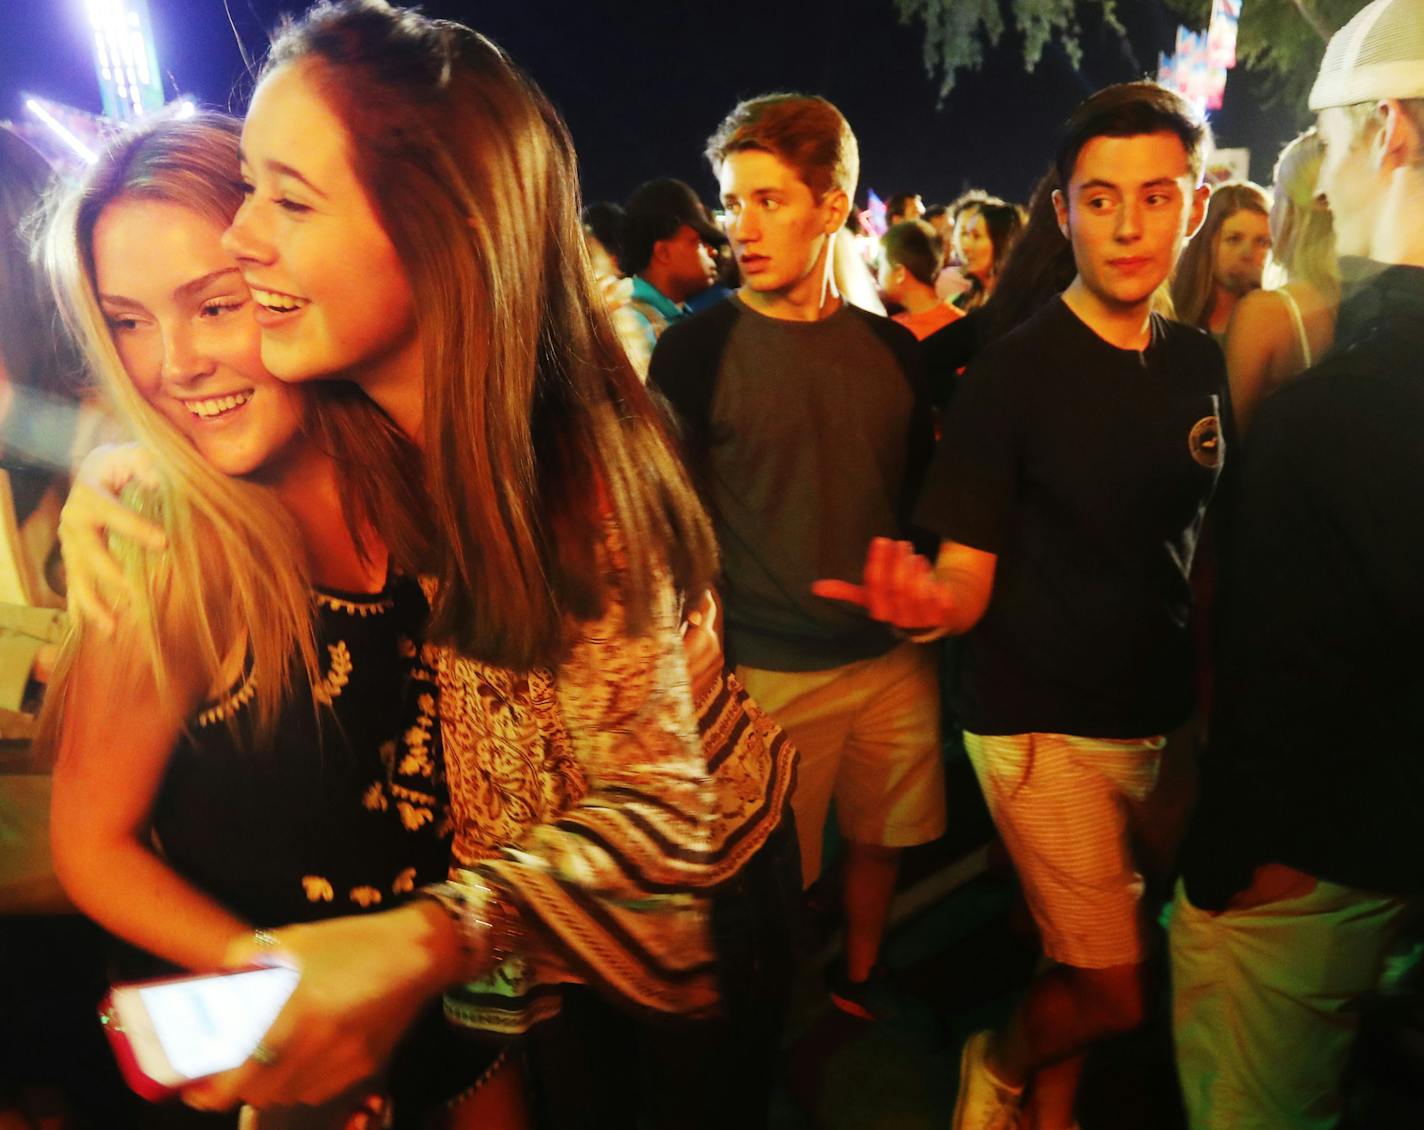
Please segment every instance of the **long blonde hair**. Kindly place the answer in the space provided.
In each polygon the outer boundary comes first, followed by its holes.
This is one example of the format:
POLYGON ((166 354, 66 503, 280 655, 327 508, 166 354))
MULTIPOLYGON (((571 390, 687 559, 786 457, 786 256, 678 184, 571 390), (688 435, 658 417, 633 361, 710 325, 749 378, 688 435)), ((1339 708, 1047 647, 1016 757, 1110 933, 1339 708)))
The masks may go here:
POLYGON ((1211 194, 1206 217, 1200 229, 1188 242, 1181 254, 1171 280, 1170 296, 1179 321, 1204 328, 1210 315, 1214 291, 1214 261, 1216 240, 1221 228, 1229 218, 1241 211, 1254 211, 1269 217, 1270 201, 1264 189, 1249 181, 1232 181, 1215 186, 1211 194))
MULTIPOLYGON (((117 138, 78 186, 54 202, 42 249, 49 279, 65 323, 80 344, 107 404, 151 457, 157 486, 134 501, 165 530, 168 549, 153 553, 113 536, 110 544, 130 580, 135 598, 122 617, 123 629, 113 645, 137 654, 119 654, 118 661, 147 663, 161 696, 171 693, 175 662, 198 663, 205 687, 212 687, 245 647, 250 680, 256 689, 256 735, 269 734, 299 664, 311 678, 319 677, 312 625, 312 597, 298 528, 270 488, 227 476, 213 468, 174 425, 146 402, 125 371, 98 300, 93 253, 94 229, 104 209, 122 199, 172 203, 226 226, 242 201, 236 180, 239 123, 221 114, 201 113, 187 120, 164 120, 117 138)), ((65 708, 73 656, 82 642, 83 628, 76 626, 45 703, 53 722, 65 708)))
POLYGON ((601 298, 583 242, 575 155, 565 125, 541 91, 497 46, 468 28, 373 0, 319 4, 276 33, 266 70, 300 64, 310 72, 349 133, 355 169, 397 251, 414 293, 424 354, 425 460, 438 591, 431 636, 477 658, 517 668, 557 662, 564 644, 564 616, 595 617, 610 599, 609 577, 597 564, 607 519, 619 527, 629 549, 621 581, 631 634, 650 624, 659 580, 667 571, 683 591, 700 592, 716 567, 715 538, 661 415, 622 351, 601 298))
POLYGON ((1284 275, 1282 282, 1303 281, 1328 298, 1339 296, 1340 282, 1331 212, 1316 192, 1316 182, 1324 154, 1324 146, 1315 128, 1311 127, 1287 144, 1280 154, 1273 173, 1275 202, 1272 217, 1272 262, 1284 275))

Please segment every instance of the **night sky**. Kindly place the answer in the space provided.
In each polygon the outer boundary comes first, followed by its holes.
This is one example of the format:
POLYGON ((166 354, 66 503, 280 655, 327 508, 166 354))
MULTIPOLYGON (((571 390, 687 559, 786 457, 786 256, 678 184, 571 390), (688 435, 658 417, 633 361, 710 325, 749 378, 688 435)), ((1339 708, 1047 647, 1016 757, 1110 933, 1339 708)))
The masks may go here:
MULTIPOLYGON (((625 199, 635 184, 660 174, 684 178, 711 202, 717 190, 700 152, 705 138, 738 99, 780 88, 823 94, 842 108, 858 135, 862 157, 861 192, 921 191, 928 203, 946 201, 971 184, 1022 200, 1049 160, 1057 127, 1072 105, 1098 86, 1155 73, 1158 50, 1171 48, 1177 19, 1156 0, 1128 0, 1117 7, 1129 30, 1125 42, 1084 6, 1084 64, 1075 72, 1062 49, 1051 45, 1035 73, 1025 73, 1018 40, 1007 34, 982 72, 965 74, 942 108, 923 66, 920 30, 898 24, 893 1, 720 0, 716 3, 629 4, 600 0, 517 0, 501 3, 467 1, 424 3, 425 11, 469 23, 500 43, 538 80, 566 116, 579 152, 586 199, 625 199)), ((21 90, 97 112, 100 104, 82 0, 0 0, 0 118, 21 116, 21 90)), ((192 93, 205 106, 242 110, 250 84, 223 0, 149 0, 159 59, 170 92, 192 93)), ((1266 179, 1277 151, 1301 124, 1288 109, 1262 105, 1262 92, 1249 74, 1234 71, 1228 83, 1225 109, 1213 120, 1220 144, 1251 147, 1253 176, 1266 179)), ((300 3, 267 0, 229 0, 232 21, 249 54, 259 56, 276 15, 300 3)))

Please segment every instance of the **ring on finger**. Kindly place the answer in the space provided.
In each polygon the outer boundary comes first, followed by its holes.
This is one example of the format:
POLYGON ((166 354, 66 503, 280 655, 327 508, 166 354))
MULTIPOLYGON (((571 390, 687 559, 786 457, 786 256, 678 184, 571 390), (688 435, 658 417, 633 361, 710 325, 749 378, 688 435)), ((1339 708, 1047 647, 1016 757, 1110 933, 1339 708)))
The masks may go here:
POLYGON ((250 1057, 251 1061, 261 1066, 271 1066, 278 1062, 279 1056, 276 1050, 264 1041, 259 1040, 252 1050, 250 1057))

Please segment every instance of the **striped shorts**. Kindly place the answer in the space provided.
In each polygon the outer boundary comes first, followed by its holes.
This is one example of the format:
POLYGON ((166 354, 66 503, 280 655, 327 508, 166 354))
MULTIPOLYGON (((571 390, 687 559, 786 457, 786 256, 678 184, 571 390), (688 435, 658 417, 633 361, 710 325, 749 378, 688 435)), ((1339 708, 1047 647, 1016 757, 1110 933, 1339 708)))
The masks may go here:
POLYGON ((1027 902, 1040 931, 1046 956, 1064 965, 1093 969, 1140 963, 1144 952, 1139 909, 1144 884, 1132 858, 1127 837, 1128 803, 1144 801, 1155 785, 1166 738, 1106 739, 1044 733, 987 736, 965 733, 966 747, 994 822, 1016 866, 1027 902))

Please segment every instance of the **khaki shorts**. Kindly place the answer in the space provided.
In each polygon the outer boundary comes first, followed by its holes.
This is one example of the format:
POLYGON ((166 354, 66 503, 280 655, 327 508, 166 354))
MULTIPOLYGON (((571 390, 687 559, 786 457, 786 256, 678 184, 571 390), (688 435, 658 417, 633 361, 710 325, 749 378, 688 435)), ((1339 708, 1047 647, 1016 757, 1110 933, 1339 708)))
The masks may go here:
POLYGON ((804 882, 809 885, 820 873, 824 825, 833 794, 841 832, 852 842, 890 847, 912 846, 938 838, 945 831, 945 804, 936 649, 906 643, 882 656, 818 672, 780 672, 738 666, 736 674, 756 702, 781 725, 801 753, 792 801, 801 843, 804 882))
POLYGON ((1341 1084, 1358 1029, 1360 998, 1376 989, 1387 951, 1414 905, 1405 899, 1318 880, 1313 891, 1253 907, 1212 913, 1193 906, 1179 882, 1170 928, 1174 1044, 1185 1105, 1191 1130, 1326 1130, 1339 1124, 1342 1113, 1341 1084))
POLYGON ((1045 954, 1059 963, 1092 970, 1139 963, 1144 953, 1139 908, 1144 883, 1131 856, 1127 838, 1127 802, 1145 800, 1155 785, 1166 738, 1106 739, 1042 733, 982 736, 965 732, 965 744, 994 822, 1015 864, 1029 907, 1040 930, 1045 954))

